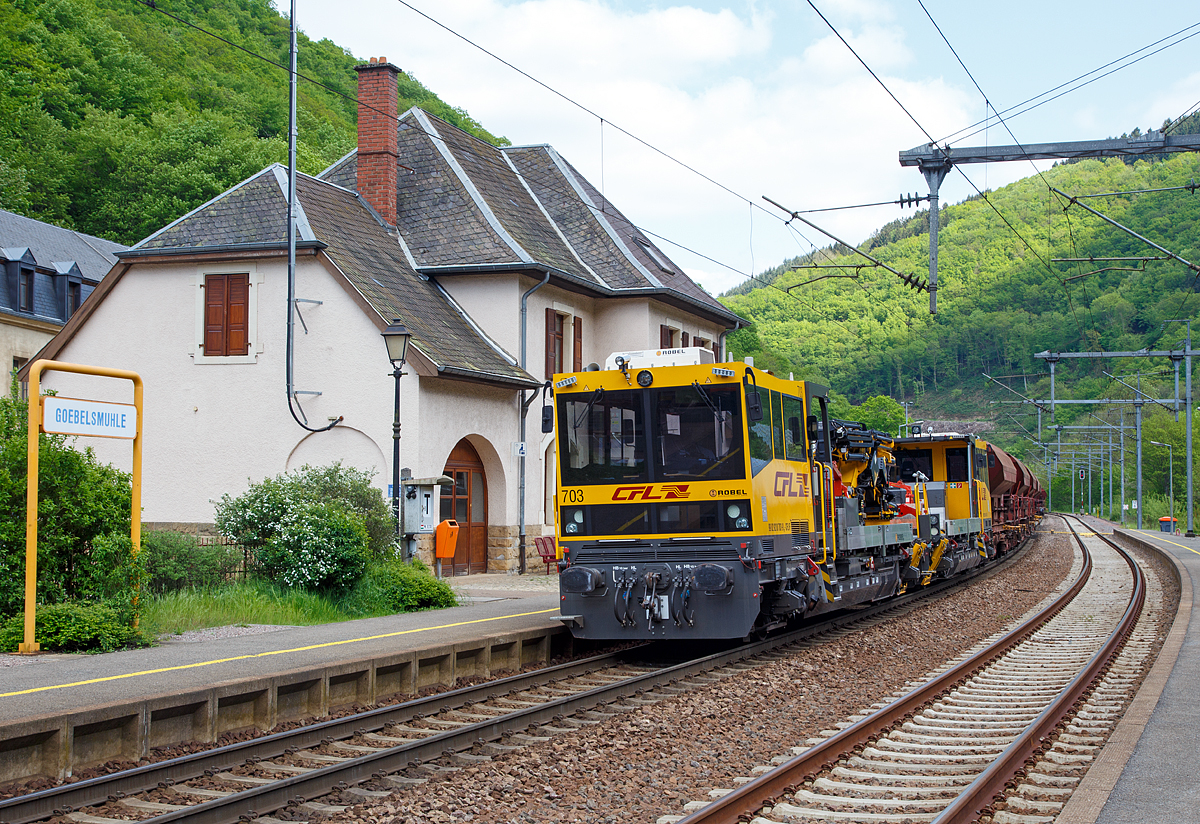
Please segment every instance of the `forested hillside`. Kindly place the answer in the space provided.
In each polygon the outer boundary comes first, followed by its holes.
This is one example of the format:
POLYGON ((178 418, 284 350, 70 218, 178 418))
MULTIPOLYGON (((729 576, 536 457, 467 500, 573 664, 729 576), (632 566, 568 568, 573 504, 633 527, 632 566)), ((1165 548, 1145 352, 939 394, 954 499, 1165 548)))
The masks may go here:
MULTIPOLYGON (((288 63, 288 23, 267 0, 156 0, 157 10, 137 0, 5 0, 0 3, 0 208, 124 243, 135 242, 274 161, 287 161, 288 73, 247 53, 258 54, 285 67, 288 63)), ((354 57, 328 39, 317 42, 299 36, 298 72, 321 83, 299 82, 299 167, 315 174, 354 147, 356 118, 354 57)), ((489 141, 503 144, 462 111, 445 104, 416 79, 400 75, 400 110, 417 104, 489 141)))
MULTIPOLYGON (((981 376, 1044 371, 1031 356, 1040 350, 1136 350, 1164 340, 1163 320, 1189 317, 1200 304, 1194 272, 1174 261, 1054 263, 1053 258, 1160 256, 1154 249, 1075 206, 1048 192, 1050 185, 1074 196, 1187 185, 1200 175, 1200 155, 1180 154, 1158 161, 1089 160, 1061 165, 998 190, 943 209, 940 220, 938 315, 929 315, 927 294, 913 291, 884 269, 864 268, 853 278, 827 279, 784 293, 785 288, 832 272, 794 267, 776 273, 772 285, 725 296, 726 305, 755 323, 730 337, 732 350, 739 357, 750 354, 772 369, 826 382, 855 401, 880 393, 907 399, 926 393, 948 394, 983 383, 981 376)), ((1190 261, 1200 261, 1200 193, 1178 190, 1091 198, 1083 202, 1190 261)), ((928 276, 928 212, 884 227, 863 247, 898 271, 928 276)), ((821 264, 865 264, 865 259, 823 252, 821 264)))

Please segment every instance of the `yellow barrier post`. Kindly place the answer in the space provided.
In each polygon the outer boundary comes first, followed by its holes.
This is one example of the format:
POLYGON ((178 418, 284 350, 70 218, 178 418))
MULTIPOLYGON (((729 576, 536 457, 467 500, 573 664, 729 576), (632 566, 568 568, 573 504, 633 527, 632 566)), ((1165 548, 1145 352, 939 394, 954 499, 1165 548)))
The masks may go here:
MULTIPOLYGON (((133 437, 133 455, 131 497, 131 540, 135 558, 140 548, 143 383, 140 375, 132 371, 43 360, 38 360, 30 367, 29 378, 27 498, 26 559, 24 642, 19 645, 18 653, 31 654, 39 651, 40 646, 35 640, 36 595, 39 434, 45 430, 45 400, 40 393, 40 378, 43 372, 57 371, 130 380, 134 385, 135 433, 133 437)), ((90 436, 128 439, 128 435, 88 432, 76 432, 90 436)), ((52 431, 71 432, 61 427, 52 431)), ((96 405, 100 402, 80 402, 96 405)))

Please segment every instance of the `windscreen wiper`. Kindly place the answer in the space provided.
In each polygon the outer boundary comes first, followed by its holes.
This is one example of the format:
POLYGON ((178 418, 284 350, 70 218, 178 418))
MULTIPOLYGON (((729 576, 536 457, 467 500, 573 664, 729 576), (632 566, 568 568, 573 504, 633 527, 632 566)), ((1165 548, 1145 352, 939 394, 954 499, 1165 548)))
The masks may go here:
POLYGON ((584 410, 579 415, 574 418, 572 425, 572 430, 577 430, 581 423, 589 414, 594 405, 603 395, 605 391, 603 387, 598 387, 592 394, 584 410))
POLYGON ((724 423, 726 419, 727 411, 720 409, 711 398, 705 389, 700 385, 698 381, 694 381, 692 385, 706 405, 713 411, 716 416, 719 423, 724 423))

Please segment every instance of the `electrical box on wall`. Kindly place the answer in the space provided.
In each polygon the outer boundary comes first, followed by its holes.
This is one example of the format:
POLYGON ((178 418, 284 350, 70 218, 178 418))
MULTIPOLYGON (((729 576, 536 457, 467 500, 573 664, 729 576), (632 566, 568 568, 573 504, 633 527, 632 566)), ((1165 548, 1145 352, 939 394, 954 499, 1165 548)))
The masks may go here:
POLYGON ((401 481, 401 531, 405 534, 433 534, 440 519, 440 494, 442 486, 451 487, 454 481, 446 475, 434 478, 410 478, 401 481))

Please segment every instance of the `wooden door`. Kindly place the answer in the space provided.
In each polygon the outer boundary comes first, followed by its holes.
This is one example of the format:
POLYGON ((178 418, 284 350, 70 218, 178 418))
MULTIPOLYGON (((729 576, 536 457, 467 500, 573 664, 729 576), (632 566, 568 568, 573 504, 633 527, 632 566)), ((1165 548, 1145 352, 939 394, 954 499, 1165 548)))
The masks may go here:
POLYGON ((454 519, 459 526, 455 555, 448 569, 444 562, 443 572, 455 575, 487 572, 487 524, 486 483, 483 465, 475 449, 464 439, 452 451, 443 472, 455 481, 449 490, 443 489, 441 497, 441 519, 454 519))

